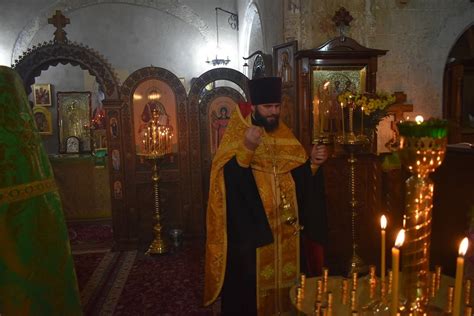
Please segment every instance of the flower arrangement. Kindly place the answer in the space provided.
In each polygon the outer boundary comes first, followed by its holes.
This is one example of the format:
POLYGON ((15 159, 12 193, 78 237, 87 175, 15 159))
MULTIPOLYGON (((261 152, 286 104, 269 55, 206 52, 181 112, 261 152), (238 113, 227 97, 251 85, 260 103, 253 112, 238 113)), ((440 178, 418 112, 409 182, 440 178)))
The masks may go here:
POLYGON ((396 101, 396 97, 385 92, 377 92, 376 94, 360 93, 355 94, 349 91, 348 91, 338 95, 338 102, 343 104, 347 107, 360 108, 363 111, 359 111, 354 111, 355 115, 360 117, 360 112, 364 113, 363 121, 366 128, 376 130, 377 126, 382 119, 388 116, 388 108, 396 101))

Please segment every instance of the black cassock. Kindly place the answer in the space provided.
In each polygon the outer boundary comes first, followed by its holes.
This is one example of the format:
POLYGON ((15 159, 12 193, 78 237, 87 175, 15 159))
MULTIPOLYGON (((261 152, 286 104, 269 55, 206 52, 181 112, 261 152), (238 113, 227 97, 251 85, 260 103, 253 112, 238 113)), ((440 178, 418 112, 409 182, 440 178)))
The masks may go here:
MULTIPOLYGON (((257 311, 256 304, 256 248, 264 246, 273 242, 273 236, 263 206, 251 168, 243 168, 239 166, 234 156, 224 167, 224 177, 226 193, 227 215, 227 262, 224 282, 221 295, 222 301, 222 315, 256 315, 257 311)), ((326 202, 324 188, 323 171, 320 167, 313 177, 309 161, 291 171, 295 183, 300 223, 304 228, 302 235, 312 241, 325 245, 327 241, 327 225, 326 202)), ((306 272, 306 255, 301 246, 301 272, 306 272)))

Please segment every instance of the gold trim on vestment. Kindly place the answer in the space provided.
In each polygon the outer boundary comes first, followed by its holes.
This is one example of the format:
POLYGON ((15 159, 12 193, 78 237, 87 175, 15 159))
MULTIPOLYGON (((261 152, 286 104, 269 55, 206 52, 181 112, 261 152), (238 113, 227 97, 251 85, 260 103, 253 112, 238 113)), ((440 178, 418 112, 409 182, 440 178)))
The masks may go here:
POLYGON ((291 310, 291 303, 289 299, 289 290, 295 283, 299 274, 299 235, 294 226, 286 223, 285 219, 291 216, 297 219, 298 214, 295 185, 290 172, 276 175, 276 180, 274 174, 254 170, 253 172, 270 226, 272 230, 274 238, 273 243, 257 249, 257 265, 256 269, 257 277, 257 305, 258 315, 273 315, 282 312, 287 312, 291 310), (282 211, 281 196, 285 196, 286 200, 291 206, 290 210, 282 211), (271 187, 267 183, 272 183, 271 187))
MULTIPOLYGON (((225 272, 227 253, 226 206, 226 197, 223 168, 226 163, 236 155, 245 156, 249 153, 241 153, 245 132, 251 124, 250 116, 244 119, 237 107, 232 115, 212 163, 210 179, 209 196, 206 221, 207 229, 204 302, 206 306, 212 304, 217 298, 222 288, 225 272)), ((266 179, 276 173, 281 181, 286 183, 291 176, 290 171, 306 162, 307 158, 305 150, 292 133, 280 120, 279 127, 274 131, 263 136, 262 142, 255 151, 250 164, 256 179, 259 192, 262 196, 261 190, 271 190, 271 181, 266 179), (271 144, 272 155, 268 153, 268 148, 271 144), (255 174, 263 174, 261 176, 255 174)), ((296 192, 287 195, 295 209, 296 215, 296 192)), ((271 208, 276 204, 264 207, 267 214, 275 211, 266 208, 271 208)), ((262 201, 265 205, 267 198, 262 197, 262 201)), ((286 271, 291 271, 291 267, 285 266, 286 271)), ((288 225, 288 229, 294 232, 294 228, 288 225)), ((295 262, 297 271, 300 263, 295 262)), ((294 183, 288 185, 294 190, 294 183)), ((273 244, 264 247, 273 248, 273 244)), ((297 234, 294 239, 298 241, 297 234)), ((276 237, 275 231, 272 230, 276 237)))
POLYGON ((7 204, 19 201, 24 200, 50 192, 57 191, 55 180, 51 178, 52 179, 41 180, 4 188, 0 188, 0 204, 7 204))

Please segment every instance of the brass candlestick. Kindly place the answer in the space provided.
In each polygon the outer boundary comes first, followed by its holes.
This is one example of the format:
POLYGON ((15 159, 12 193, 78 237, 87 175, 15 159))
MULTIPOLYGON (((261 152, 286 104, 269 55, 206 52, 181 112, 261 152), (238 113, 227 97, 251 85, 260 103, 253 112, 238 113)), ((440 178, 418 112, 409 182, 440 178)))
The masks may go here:
POLYGON ((366 146, 369 140, 365 135, 356 135, 350 130, 348 134, 344 134, 336 139, 342 146, 345 152, 349 154, 348 160, 350 172, 350 180, 349 178, 351 199, 350 198, 351 216, 352 249, 352 256, 349 263, 348 274, 350 276, 354 273, 365 273, 369 270, 358 253, 358 235, 356 229, 357 208, 358 204, 356 197, 356 172, 357 160, 356 155, 360 153, 365 145, 366 146))
POLYGON ((162 254, 168 252, 168 247, 162 233, 160 197, 159 185, 160 179, 159 170, 160 166, 167 154, 172 152, 171 146, 172 128, 168 124, 167 116, 158 112, 157 110, 153 110, 151 119, 144 135, 143 144, 144 146, 143 153, 137 154, 152 163, 152 177, 154 201, 154 206, 155 224, 153 228, 154 234, 154 238, 146 253, 147 255, 162 254))
POLYGON ((406 181, 406 201, 405 208, 406 222, 405 226, 406 238, 403 246, 402 257, 402 269, 403 273, 402 294, 406 300, 405 310, 416 315, 426 313, 429 297, 429 285, 427 278, 429 271, 429 256, 433 201, 433 182, 429 178, 429 174, 435 170, 443 161, 446 149, 447 121, 431 120, 426 122, 405 122, 397 124, 400 134, 400 145, 399 154, 401 162, 413 175, 406 181))
POLYGON ((160 207, 160 201, 159 184, 160 180, 159 171, 159 167, 163 160, 164 156, 153 156, 145 156, 145 159, 149 160, 153 163, 152 175, 154 202, 155 220, 156 222, 153 229, 154 233, 154 239, 150 245, 146 253, 147 255, 162 254, 168 252, 168 248, 167 244, 163 238, 162 231, 160 207))

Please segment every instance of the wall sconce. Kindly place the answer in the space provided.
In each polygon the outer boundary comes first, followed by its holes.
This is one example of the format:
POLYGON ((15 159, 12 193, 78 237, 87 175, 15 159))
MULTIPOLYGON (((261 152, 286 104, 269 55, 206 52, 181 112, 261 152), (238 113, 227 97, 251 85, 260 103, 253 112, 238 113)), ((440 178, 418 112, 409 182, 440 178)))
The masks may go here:
MULTIPOLYGON (((219 7, 215 7, 216 15, 216 40, 217 44, 216 49, 219 49, 219 31, 218 16, 218 12, 219 10, 229 14, 228 22, 231 28, 238 31, 238 16, 237 14, 223 9, 219 7)), ((219 58, 217 51, 214 59, 210 60, 207 57, 206 63, 212 64, 214 66, 223 65, 227 65, 230 61, 229 56, 225 59, 223 58, 219 58)))

